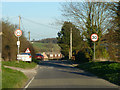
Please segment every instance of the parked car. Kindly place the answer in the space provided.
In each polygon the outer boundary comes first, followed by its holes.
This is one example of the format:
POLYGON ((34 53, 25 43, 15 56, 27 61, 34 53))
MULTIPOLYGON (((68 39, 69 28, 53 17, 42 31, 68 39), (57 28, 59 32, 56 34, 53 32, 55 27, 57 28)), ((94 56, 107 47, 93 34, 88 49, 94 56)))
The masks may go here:
POLYGON ((38 53, 39 54, 36 54, 35 58, 39 60, 43 60, 44 58, 44 56, 42 54, 38 53))
POLYGON ((17 60, 26 61, 27 62, 31 62, 32 61, 32 57, 30 53, 21 53, 17 55, 17 60))

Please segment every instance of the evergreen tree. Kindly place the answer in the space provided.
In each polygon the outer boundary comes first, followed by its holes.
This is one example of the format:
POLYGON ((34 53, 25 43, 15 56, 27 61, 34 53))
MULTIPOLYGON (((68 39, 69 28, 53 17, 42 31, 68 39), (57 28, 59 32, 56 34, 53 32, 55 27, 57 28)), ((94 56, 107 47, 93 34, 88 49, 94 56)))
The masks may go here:
POLYGON ((64 22, 64 23, 60 32, 58 32, 58 38, 57 36, 58 44, 61 48, 61 53, 66 57, 68 57, 69 53, 69 50, 70 46, 69 48, 70 44, 70 28, 72 28, 72 37, 73 51, 80 49, 81 48, 80 44, 81 45, 80 43, 82 43, 81 40, 82 42, 82 37, 80 35, 80 30, 76 28, 77 27, 70 22, 64 22))

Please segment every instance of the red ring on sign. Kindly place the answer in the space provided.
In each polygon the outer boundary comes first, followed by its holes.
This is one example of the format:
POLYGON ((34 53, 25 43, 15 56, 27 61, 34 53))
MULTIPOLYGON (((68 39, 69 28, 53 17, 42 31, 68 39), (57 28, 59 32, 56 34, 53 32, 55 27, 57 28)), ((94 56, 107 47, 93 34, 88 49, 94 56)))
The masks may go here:
POLYGON ((91 35, 91 37, 90 37, 93 42, 98 41, 98 35, 95 33, 91 35), (92 38, 92 35, 96 35, 97 36, 97 40, 93 41, 92 38))
POLYGON ((22 31, 19 29, 18 29, 14 32, 15 36, 20 37, 22 35, 22 31), (17 31, 20 31, 20 34, 18 36, 17 31))

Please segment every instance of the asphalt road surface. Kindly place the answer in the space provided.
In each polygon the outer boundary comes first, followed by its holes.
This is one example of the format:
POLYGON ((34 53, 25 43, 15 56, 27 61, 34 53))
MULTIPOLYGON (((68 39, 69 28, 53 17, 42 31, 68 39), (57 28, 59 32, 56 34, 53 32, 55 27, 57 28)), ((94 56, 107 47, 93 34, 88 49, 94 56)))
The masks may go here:
POLYGON ((116 90, 114 89, 118 88, 118 86, 108 82, 108 81, 101 79, 91 74, 77 68, 73 67, 72 66, 71 64, 64 60, 65 61, 59 61, 56 60, 52 61, 44 61, 40 62, 39 67, 37 71, 37 73, 33 80, 32 81, 29 85, 28 88, 113 88, 110 90, 116 90))

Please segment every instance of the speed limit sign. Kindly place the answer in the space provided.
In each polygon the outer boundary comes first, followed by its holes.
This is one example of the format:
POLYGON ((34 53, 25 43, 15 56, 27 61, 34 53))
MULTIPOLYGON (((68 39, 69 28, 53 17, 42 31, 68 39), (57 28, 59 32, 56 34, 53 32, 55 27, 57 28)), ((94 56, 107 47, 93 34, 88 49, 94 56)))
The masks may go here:
POLYGON ((22 31, 19 29, 17 29, 14 33, 16 37, 20 37, 22 35, 22 31))
POLYGON ((94 42, 98 40, 98 35, 96 34, 92 34, 91 36, 91 40, 94 42))

